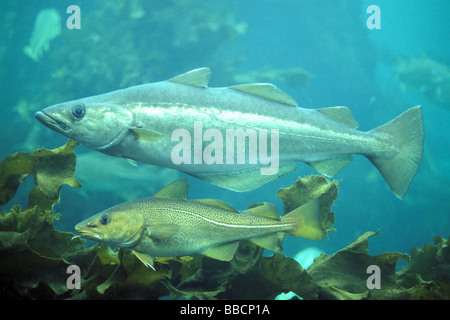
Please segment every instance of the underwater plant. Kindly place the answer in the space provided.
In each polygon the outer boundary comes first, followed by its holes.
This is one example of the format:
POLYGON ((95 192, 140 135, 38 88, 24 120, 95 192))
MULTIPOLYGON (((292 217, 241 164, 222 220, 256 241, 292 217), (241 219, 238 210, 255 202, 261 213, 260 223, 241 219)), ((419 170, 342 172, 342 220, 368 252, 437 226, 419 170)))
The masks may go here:
POLYGON ((20 152, 15 153, 5 158, 0 164, 0 206, 4 205, 14 197, 19 186, 25 179, 29 175, 34 175, 35 189, 31 190, 29 197, 29 202, 27 208, 32 208, 37 205, 44 210, 51 210, 55 204, 59 202, 59 192, 62 185, 66 184, 74 188, 79 188, 82 186, 74 176, 75 170, 76 156, 73 150, 78 144, 76 141, 70 139, 63 147, 52 150, 48 150, 43 148, 36 150, 32 153, 20 152))

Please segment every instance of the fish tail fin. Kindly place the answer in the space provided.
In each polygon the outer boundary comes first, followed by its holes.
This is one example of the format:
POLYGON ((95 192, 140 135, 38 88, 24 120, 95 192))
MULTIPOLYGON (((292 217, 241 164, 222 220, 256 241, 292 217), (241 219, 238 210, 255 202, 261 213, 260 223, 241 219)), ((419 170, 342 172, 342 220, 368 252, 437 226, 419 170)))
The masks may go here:
POLYGON ((375 154, 366 157, 372 162, 382 175, 392 191, 399 199, 403 199, 409 188, 418 170, 423 153, 424 131, 423 115, 421 106, 416 106, 406 111, 394 119, 387 123, 370 131, 371 134, 385 137, 388 136, 396 142, 401 150, 393 157, 387 157, 375 154))
POLYGON ((297 237, 301 237, 313 240, 322 240, 326 234, 326 233, 321 224, 320 210, 319 201, 315 199, 293 210, 287 214, 282 217, 282 222, 292 223, 297 225, 292 229, 285 234, 297 237))

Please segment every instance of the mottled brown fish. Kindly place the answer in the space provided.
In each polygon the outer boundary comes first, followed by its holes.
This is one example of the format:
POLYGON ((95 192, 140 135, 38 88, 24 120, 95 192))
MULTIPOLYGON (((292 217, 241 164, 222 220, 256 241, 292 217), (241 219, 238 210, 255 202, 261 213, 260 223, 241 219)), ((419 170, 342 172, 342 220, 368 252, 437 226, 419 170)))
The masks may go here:
POLYGON ((101 212, 77 224, 75 228, 83 237, 132 251, 145 265, 153 268, 153 257, 162 257, 185 256, 197 253, 219 260, 227 261, 232 259, 240 241, 246 239, 264 248, 274 251, 282 251, 281 242, 285 235, 300 237, 321 241, 326 234, 321 224, 318 201, 314 200, 281 217, 275 205, 265 203, 259 206, 240 212, 222 201, 209 199, 197 200, 186 200, 188 188, 187 179, 181 179, 173 182, 161 190, 152 197, 124 203, 101 212))

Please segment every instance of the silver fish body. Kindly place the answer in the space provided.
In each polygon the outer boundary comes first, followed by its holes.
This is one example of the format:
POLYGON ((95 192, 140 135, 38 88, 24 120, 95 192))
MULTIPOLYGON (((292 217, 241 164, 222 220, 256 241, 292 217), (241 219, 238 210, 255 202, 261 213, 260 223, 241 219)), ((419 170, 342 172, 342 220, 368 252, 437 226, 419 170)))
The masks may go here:
POLYGON ((352 154, 361 154, 369 158, 380 171, 395 194, 400 198, 404 197, 417 171, 422 155, 424 133, 421 106, 413 107, 387 124, 368 132, 356 131, 357 124, 347 107, 312 109, 299 108, 292 98, 271 84, 253 84, 219 88, 208 88, 207 84, 211 75, 209 68, 201 68, 186 73, 169 80, 137 86, 100 95, 55 105, 36 113, 36 117, 47 126, 91 148, 110 155, 176 169, 214 184, 236 191, 248 191, 256 188, 294 170, 296 162, 305 162, 326 176, 333 176, 352 160, 352 154), (240 145, 228 150, 227 140, 215 145, 214 163, 208 163, 201 158, 209 147, 231 132, 240 132, 244 137, 248 132, 257 134, 256 140, 251 140, 250 136, 240 145), (189 132, 192 140, 189 149, 183 149, 183 153, 190 152, 189 161, 174 163, 174 150, 181 139, 172 136, 180 129, 189 132), (264 158, 261 149, 265 138, 267 155, 271 150, 271 158, 264 158), (238 162, 238 151, 243 151, 246 160, 238 162), (269 174, 261 174, 262 167, 275 169, 269 174), (256 161, 250 162, 251 151, 256 152, 256 161), (211 132, 216 134, 213 139, 211 132))

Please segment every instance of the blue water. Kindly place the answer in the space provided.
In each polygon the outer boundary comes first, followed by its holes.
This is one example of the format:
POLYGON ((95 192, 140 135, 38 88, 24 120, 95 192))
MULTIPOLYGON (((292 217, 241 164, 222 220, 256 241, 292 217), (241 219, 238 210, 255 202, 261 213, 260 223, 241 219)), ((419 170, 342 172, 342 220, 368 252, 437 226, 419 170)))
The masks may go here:
MULTIPOLYGON (((355 156, 355 160, 341 171, 336 178, 341 181, 339 195, 333 207, 336 217, 336 232, 330 233, 327 241, 320 242, 288 237, 284 243, 284 253, 291 256, 308 247, 315 247, 330 254, 348 245, 365 232, 380 230, 380 234, 369 241, 371 254, 396 251, 408 253, 411 248, 432 242, 435 235, 448 237, 450 229, 450 133, 448 129, 450 106, 432 104, 421 93, 401 86, 393 74, 397 59, 425 55, 450 66, 449 18, 450 4, 447 0, 421 1, 280 1, 270 0, 169 2, 153 1, 135 1, 146 14, 137 20, 130 17, 132 1, 77 1, 81 11, 81 30, 66 29, 67 9, 71 1, 49 1, 5 2, 1 2, 0 78, 2 99, 0 125, 0 158, 19 151, 29 152, 41 147, 51 149, 66 143, 66 138, 46 128, 33 117, 34 112, 48 105, 144 83, 163 80, 196 67, 210 66, 214 74, 210 86, 232 85, 233 75, 268 68, 276 69, 303 68, 312 75, 309 86, 298 86, 282 83, 274 83, 298 101, 300 107, 317 108, 342 105, 349 106, 364 132, 385 123, 412 106, 423 104, 426 132, 425 153, 418 173, 404 201, 396 198, 371 163, 362 156, 355 156), (50 49, 36 62, 22 52, 27 47, 39 10, 54 7, 62 17, 62 34, 50 42, 50 49), (379 5, 381 16, 381 29, 368 30, 366 8, 373 4, 379 5)), ((107 155, 99 160, 105 172, 82 181, 82 189, 61 188, 61 203, 53 208, 62 215, 55 224, 58 229, 72 231, 75 224, 88 216, 128 199, 151 194, 160 181, 140 179, 135 181, 113 175, 119 165, 107 155)), ((298 177, 317 173, 306 165, 299 163, 297 171, 257 190, 246 193, 235 193, 189 177, 191 198, 219 198, 242 210, 250 204, 265 201, 276 203, 282 211, 282 203, 275 195, 279 188, 292 185, 298 177)), ((26 207, 27 194, 34 185, 30 176, 11 202, 0 209, 5 211, 16 202, 26 207)), ((86 155, 91 151, 80 145, 75 152, 86 155)))

